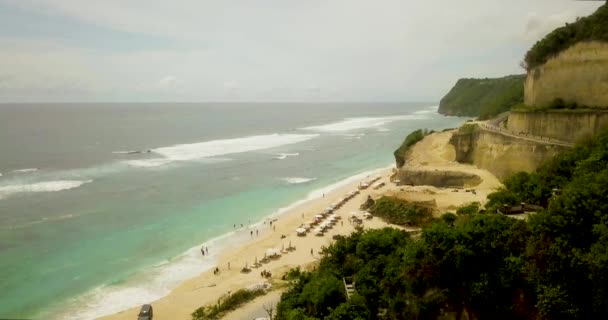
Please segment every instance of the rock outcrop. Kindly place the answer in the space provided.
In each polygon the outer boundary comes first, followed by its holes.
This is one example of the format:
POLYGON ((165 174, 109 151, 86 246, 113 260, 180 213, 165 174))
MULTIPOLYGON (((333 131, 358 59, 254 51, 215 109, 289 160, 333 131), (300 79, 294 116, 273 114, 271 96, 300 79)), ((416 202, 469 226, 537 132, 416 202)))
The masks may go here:
POLYGON ((578 110, 570 112, 566 111, 546 112, 511 112, 508 117, 507 126, 509 130, 517 133, 522 132, 536 136, 546 137, 572 143, 577 143, 583 140, 601 132, 604 128, 608 128, 608 111, 588 111, 578 110))
POLYGON ((557 98, 563 99, 566 103, 575 103, 580 106, 601 107, 608 109, 608 43, 595 41, 579 43, 560 53, 543 64, 529 71, 524 86, 524 103, 529 106, 547 106, 557 98))
POLYGON ((473 164, 480 168, 488 170, 498 178, 502 180, 517 172, 521 171, 532 172, 542 164, 551 159, 556 155, 568 149, 567 147, 547 144, 542 144, 514 137, 506 136, 496 132, 482 130, 478 130, 470 133, 455 133, 450 140, 450 144, 453 145, 456 153, 456 161, 463 163, 473 164))

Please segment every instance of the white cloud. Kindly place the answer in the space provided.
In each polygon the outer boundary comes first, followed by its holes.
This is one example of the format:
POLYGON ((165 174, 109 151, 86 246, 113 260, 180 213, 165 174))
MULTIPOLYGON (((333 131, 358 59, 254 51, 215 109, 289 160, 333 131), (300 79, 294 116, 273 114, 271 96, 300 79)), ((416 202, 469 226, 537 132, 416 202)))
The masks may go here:
POLYGON ((593 11, 600 4, 560 0, 512 0, 465 0, 448 2, 385 0, 320 0, 300 1, 292 0, 238 1, 182 0, 179 4, 162 0, 116 0, 94 1, 68 0, 7 0, 10 4, 32 13, 50 15, 59 19, 74 19, 85 25, 93 25, 115 31, 164 38, 171 44, 146 49, 104 50, 85 49, 76 43, 68 45, 41 36, 33 40, 0 38, 0 101, 25 99, 42 100, 54 99, 59 95, 48 92, 61 92, 62 99, 155 100, 325 100, 438 100, 459 77, 496 76, 523 71, 517 67, 526 50, 540 37, 557 26, 593 11))

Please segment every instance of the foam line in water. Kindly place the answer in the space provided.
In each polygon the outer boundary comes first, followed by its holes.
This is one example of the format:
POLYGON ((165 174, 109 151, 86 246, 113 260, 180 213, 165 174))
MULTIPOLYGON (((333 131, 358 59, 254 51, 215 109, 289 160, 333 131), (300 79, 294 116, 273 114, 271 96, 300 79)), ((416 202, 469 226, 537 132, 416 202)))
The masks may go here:
POLYGON ((287 177, 285 178, 280 178, 288 184, 300 184, 310 182, 316 180, 316 178, 295 177, 294 177, 287 177))
POLYGON ((160 159, 140 160, 145 162, 130 163, 141 166, 146 162, 154 161, 149 166, 156 166, 165 164, 174 161, 181 161, 196 160, 220 156, 229 154, 240 153, 258 150, 268 149, 277 147, 306 141, 315 138, 319 134, 272 134, 268 135, 262 135, 231 139, 225 139, 189 144, 183 144, 155 149, 151 150, 155 153, 163 156, 166 162, 161 161, 160 159))
POLYGON ((379 173, 394 166, 389 166, 360 173, 319 189, 310 192, 305 199, 300 200, 278 210, 256 223, 244 228, 240 228, 201 244, 210 248, 210 254, 203 256, 199 253, 201 245, 194 246, 176 258, 159 264, 142 271, 123 284, 101 286, 79 297, 73 299, 67 303, 58 316, 61 319, 92 319, 111 314, 156 300, 168 294, 183 281, 194 277, 205 271, 209 270, 217 264, 216 256, 227 248, 242 244, 249 240, 249 230, 258 229, 262 230, 268 226, 264 221, 284 214, 294 208, 315 199, 321 198, 325 194, 354 182, 379 173))
POLYGON ((92 319, 111 314, 153 301, 163 297, 185 280, 193 278, 217 265, 216 257, 225 249, 246 242, 249 238, 249 228, 242 228, 217 237, 189 249, 184 253, 173 259, 158 264, 141 271, 122 284, 100 286, 83 295, 68 301, 66 305, 58 314, 56 318, 77 320, 92 319), (209 248, 209 255, 202 256, 200 251, 201 245, 209 248))
POLYGON ((9 185, 0 187, 0 200, 9 196, 21 193, 51 192, 67 190, 79 187, 84 184, 92 182, 92 180, 60 180, 54 181, 39 182, 28 184, 9 185))
POLYGON ((279 160, 283 160, 289 157, 292 157, 299 156, 299 153, 279 153, 272 159, 279 160))
POLYGON ((39 170, 38 168, 25 168, 27 169, 21 169, 11 171, 14 173, 28 173, 35 172, 39 170))
POLYGON ((395 121, 414 120, 424 119, 426 117, 419 115, 402 115, 398 116, 376 117, 365 117, 347 118, 341 121, 323 125, 300 128, 304 130, 333 133, 331 132, 340 132, 371 128, 382 126, 395 121))

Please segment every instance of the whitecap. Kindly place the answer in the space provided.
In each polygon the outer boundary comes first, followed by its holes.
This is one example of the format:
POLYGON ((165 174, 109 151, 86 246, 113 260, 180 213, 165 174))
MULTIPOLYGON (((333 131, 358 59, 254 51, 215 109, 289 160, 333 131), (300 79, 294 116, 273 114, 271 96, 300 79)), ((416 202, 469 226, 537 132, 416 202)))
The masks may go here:
POLYGON ((269 135, 262 135, 231 139, 224 139, 188 144, 182 144, 173 146, 154 149, 152 151, 157 154, 161 155, 168 161, 181 161, 196 160, 231 154, 267 149, 306 141, 315 138, 319 134, 271 134, 269 135))
POLYGON ((346 118, 344 120, 324 125, 305 127, 300 130, 305 130, 323 132, 342 132, 368 128, 379 127, 395 121, 414 120, 424 119, 424 117, 420 115, 402 115, 398 116, 376 117, 368 117, 346 118))
POLYGON ((380 132, 387 132, 391 131, 390 129, 386 128, 378 128, 377 131, 380 132))
POLYGON ((135 150, 129 150, 127 151, 113 151, 112 154, 133 154, 140 153, 139 151, 135 150))
POLYGON ((132 160, 123 161, 127 164, 127 165, 135 167, 146 168, 156 167, 160 166, 165 165, 171 162, 171 160, 163 158, 156 158, 152 159, 132 160))
POLYGON ((316 178, 295 177, 294 177, 287 177, 285 178, 280 178, 288 184, 300 184, 310 182, 316 180, 316 178))
POLYGON ((299 153, 277 153, 279 154, 274 154, 277 156, 272 159, 279 160, 283 160, 289 157, 292 157, 299 156, 299 153))
POLYGON ((37 168, 25 168, 27 169, 21 169, 11 171, 14 173, 29 173, 39 171, 39 169, 37 168))
POLYGON ((84 184, 92 182, 92 180, 86 180, 82 181, 78 180, 59 180, 57 181, 50 181, 33 183, 29 184, 9 185, 0 187, 0 199, 2 199, 15 194, 24 193, 53 192, 67 190, 79 187, 84 184))

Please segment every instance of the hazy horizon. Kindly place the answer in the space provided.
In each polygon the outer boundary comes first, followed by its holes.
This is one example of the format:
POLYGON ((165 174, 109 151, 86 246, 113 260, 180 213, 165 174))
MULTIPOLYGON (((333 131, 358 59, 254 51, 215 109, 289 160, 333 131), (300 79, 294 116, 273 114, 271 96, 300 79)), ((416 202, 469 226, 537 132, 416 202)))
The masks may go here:
POLYGON ((0 0, 0 102, 109 102, 316 102, 361 101, 373 102, 438 101, 460 77, 493 77, 523 73, 519 63, 528 49, 545 34, 557 27, 594 11, 602 2, 581 2, 566 0, 515 1, 507 3, 497 0, 465 0, 457 2, 435 3, 388 0, 380 3, 367 0, 310 1, 306 2, 270 0, 263 3, 243 1, 220 2, 187 0, 173 6, 157 0, 123 2, 116 0, 89 2, 66 0, 0 0))

